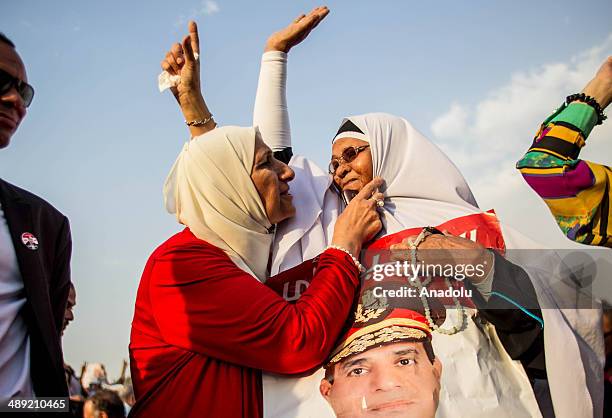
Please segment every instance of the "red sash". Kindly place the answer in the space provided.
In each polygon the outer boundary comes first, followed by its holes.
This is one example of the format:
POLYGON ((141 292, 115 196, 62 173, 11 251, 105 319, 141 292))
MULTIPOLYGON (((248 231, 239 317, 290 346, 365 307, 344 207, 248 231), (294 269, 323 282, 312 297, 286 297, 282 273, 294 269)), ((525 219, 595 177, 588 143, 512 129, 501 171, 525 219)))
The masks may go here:
MULTIPOLYGON (((445 231, 451 235, 462 237, 479 243, 488 248, 496 249, 503 255, 506 249, 500 226, 499 221, 493 209, 486 212, 468 215, 456 218, 436 226, 438 230, 445 231)), ((406 237, 418 235, 424 226, 423 227, 407 229, 381 238, 370 244, 366 250, 372 250, 389 249, 392 244, 400 243, 406 237)))
MULTIPOLYGON (((439 230, 451 235, 466 238, 472 241, 477 242, 487 248, 494 249, 503 255, 506 249, 498 218, 493 209, 485 212, 468 215, 453 219, 436 226, 439 230)), ((423 227, 407 229, 381 238, 370 244, 362 254, 362 262, 368 270, 375 264, 389 263, 390 252, 386 251, 394 244, 402 242, 405 238, 418 235, 421 231, 423 227)), ((437 277, 426 287, 431 290, 445 290, 449 287, 443 277, 437 277)), ((459 300, 463 306, 474 307, 472 300, 461 296, 459 300)), ((461 290, 464 286, 463 281, 453 280, 451 282, 454 289, 461 290)), ((438 298, 443 305, 453 305, 452 298, 438 298)), ((375 285, 367 282, 372 279, 371 273, 365 276, 366 287, 375 285)), ((385 280, 406 280, 405 278, 385 277, 385 280)))
MULTIPOLYGON (((503 255, 506 249, 499 222, 494 210, 468 215, 450 220, 435 227, 449 234, 466 238, 479 243, 488 248, 495 249, 503 255)), ((307 289, 316 268, 317 259, 307 261, 268 280, 265 284, 288 301, 295 301, 307 289)), ((418 235, 423 228, 410 228, 381 238, 370 244, 362 253, 363 265, 367 268, 371 267, 373 262, 384 263, 388 254, 387 250, 393 244, 400 243, 405 237, 418 235), (373 260, 378 252, 379 257, 373 260)), ((431 289, 445 290, 447 286, 442 278, 435 279, 427 288, 431 289)), ((463 306, 474 306, 470 299, 459 298, 463 306)), ((453 287, 460 290, 463 283, 453 280, 453 287)), ((445 304, 453 304, 451 299, 444 298, 439 300, 445 304)))

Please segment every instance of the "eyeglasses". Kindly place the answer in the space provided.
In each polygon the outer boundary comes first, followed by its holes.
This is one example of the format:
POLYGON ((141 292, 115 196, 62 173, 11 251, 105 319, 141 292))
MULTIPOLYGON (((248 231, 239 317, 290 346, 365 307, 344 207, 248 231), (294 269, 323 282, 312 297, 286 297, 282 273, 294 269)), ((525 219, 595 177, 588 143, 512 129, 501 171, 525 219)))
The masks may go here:
POLYGON ((330 174, 334 175, 338 167, 340 166, 341 162, 348 163, 352 162, 358 155, 362 151, 369 147, 369 145, 358 146, 350 146, 344 149, 339 159, 332 159, 329 165, 328 169, 330 174))
POLYGON ((25 82, 2 70, 0 70, 0 94, 4 94, 14 87, 23 101, 25 107, 28 107, 31 103, 33 99, 34 95, 34 90, 32 86, 25 82))

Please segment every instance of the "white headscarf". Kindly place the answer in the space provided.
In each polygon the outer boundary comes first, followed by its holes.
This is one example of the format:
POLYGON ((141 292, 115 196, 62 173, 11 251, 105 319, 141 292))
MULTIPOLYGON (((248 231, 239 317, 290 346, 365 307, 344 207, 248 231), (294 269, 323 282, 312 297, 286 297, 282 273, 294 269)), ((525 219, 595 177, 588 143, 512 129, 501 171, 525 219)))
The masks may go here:
POLYGON ((382 219, 387 234, 425 225, 435 225, 457 217, 480 212, 475 199, 465 179, 453 163, 439 148, 420 133, 406 119, 383 113, 372 113, 344 118, 343 125, 348 119, 364 133, 344 132, 334 138, 334 142, 343 137, 352 137, 365 140, 370 144, 373 167, 373 175, 381 177, 386 181, 381 190, 385 195, 385 204, 382 219))
POLYGON ((177 220, 188 227, 197 237, 223 249, 240 268, 257 277, 261 282, 265 281, 267 264, 273 236, 270 232, 271 226, 266 214, 265 209, 250 176, 254 158, 256 129, 229 126, 216 129, 193 139, 185 144, 166 180, 164 187, 164 199, 168 212, 176 214, 177 220))

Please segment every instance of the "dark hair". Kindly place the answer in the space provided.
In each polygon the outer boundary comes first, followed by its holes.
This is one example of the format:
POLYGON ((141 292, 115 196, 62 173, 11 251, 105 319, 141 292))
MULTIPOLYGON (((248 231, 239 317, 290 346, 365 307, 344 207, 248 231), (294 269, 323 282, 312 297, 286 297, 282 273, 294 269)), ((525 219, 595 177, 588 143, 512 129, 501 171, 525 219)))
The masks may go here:
POLYGON ((95 412, 105 412, 109 418, 125 418, 125 409, 123 403, 118 394, 113 391, 104 389, 96 390, 96 393, 87 400, 92 402, 95 412))
MULTIPOLYGON (((415 342, 422 343, 426 354, 431 363, 433 364, 435 359, 435 355, 431 341, 428 337, 423 339, 416 339, 396 340, 391 343, 406 342, 415 342)), ((346 360, 346 358, 335 364, 329 364, 325 366, 325 374, 324 378, 332 385, 334 381, 334 370, 336 366, 346 360)), ((382 344, 375 347, 370 348, 376 348, 386 344, 382 344)))
POLYGON ((14 48, 15 48, 15 45, 4 33, 0 32, 0 42, 6 43, 7 44, 14 48))

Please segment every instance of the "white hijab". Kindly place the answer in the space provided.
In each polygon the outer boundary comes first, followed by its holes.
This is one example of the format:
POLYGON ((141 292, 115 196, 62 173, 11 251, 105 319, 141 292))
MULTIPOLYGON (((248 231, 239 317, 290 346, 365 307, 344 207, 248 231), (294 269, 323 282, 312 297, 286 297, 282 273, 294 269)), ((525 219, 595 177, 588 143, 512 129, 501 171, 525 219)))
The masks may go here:
POLYGON ((354 137, 369 142, 373 165, 373 175, 381 177, 386 181, 381 190, 385 195, 385 204, 382 217, 386 235, 414 227, 440 224, 447 220, 473 213, 481 212, 471 191, 463 176, 451 161, 439 148, 420 133, 406 119, 383 113, 372 113, 344 118, 343 122, 350 120, 363 132, 363 136, 348 131, 335 137, 334 141, 344 137, 354 137))
POLYGON ((228 126, 216 129, 193 139, 185 144, 166 180, 163 192, 167 211, 176 215, 178 221, 191 229, 195 236, 224 250, 240 269, 255 276, 261 281, 265 281, 267 264, 273 236, 270 232, 271 226, 266 214, 265 209, 250 176, 254 158, 256 129, 228 126))

